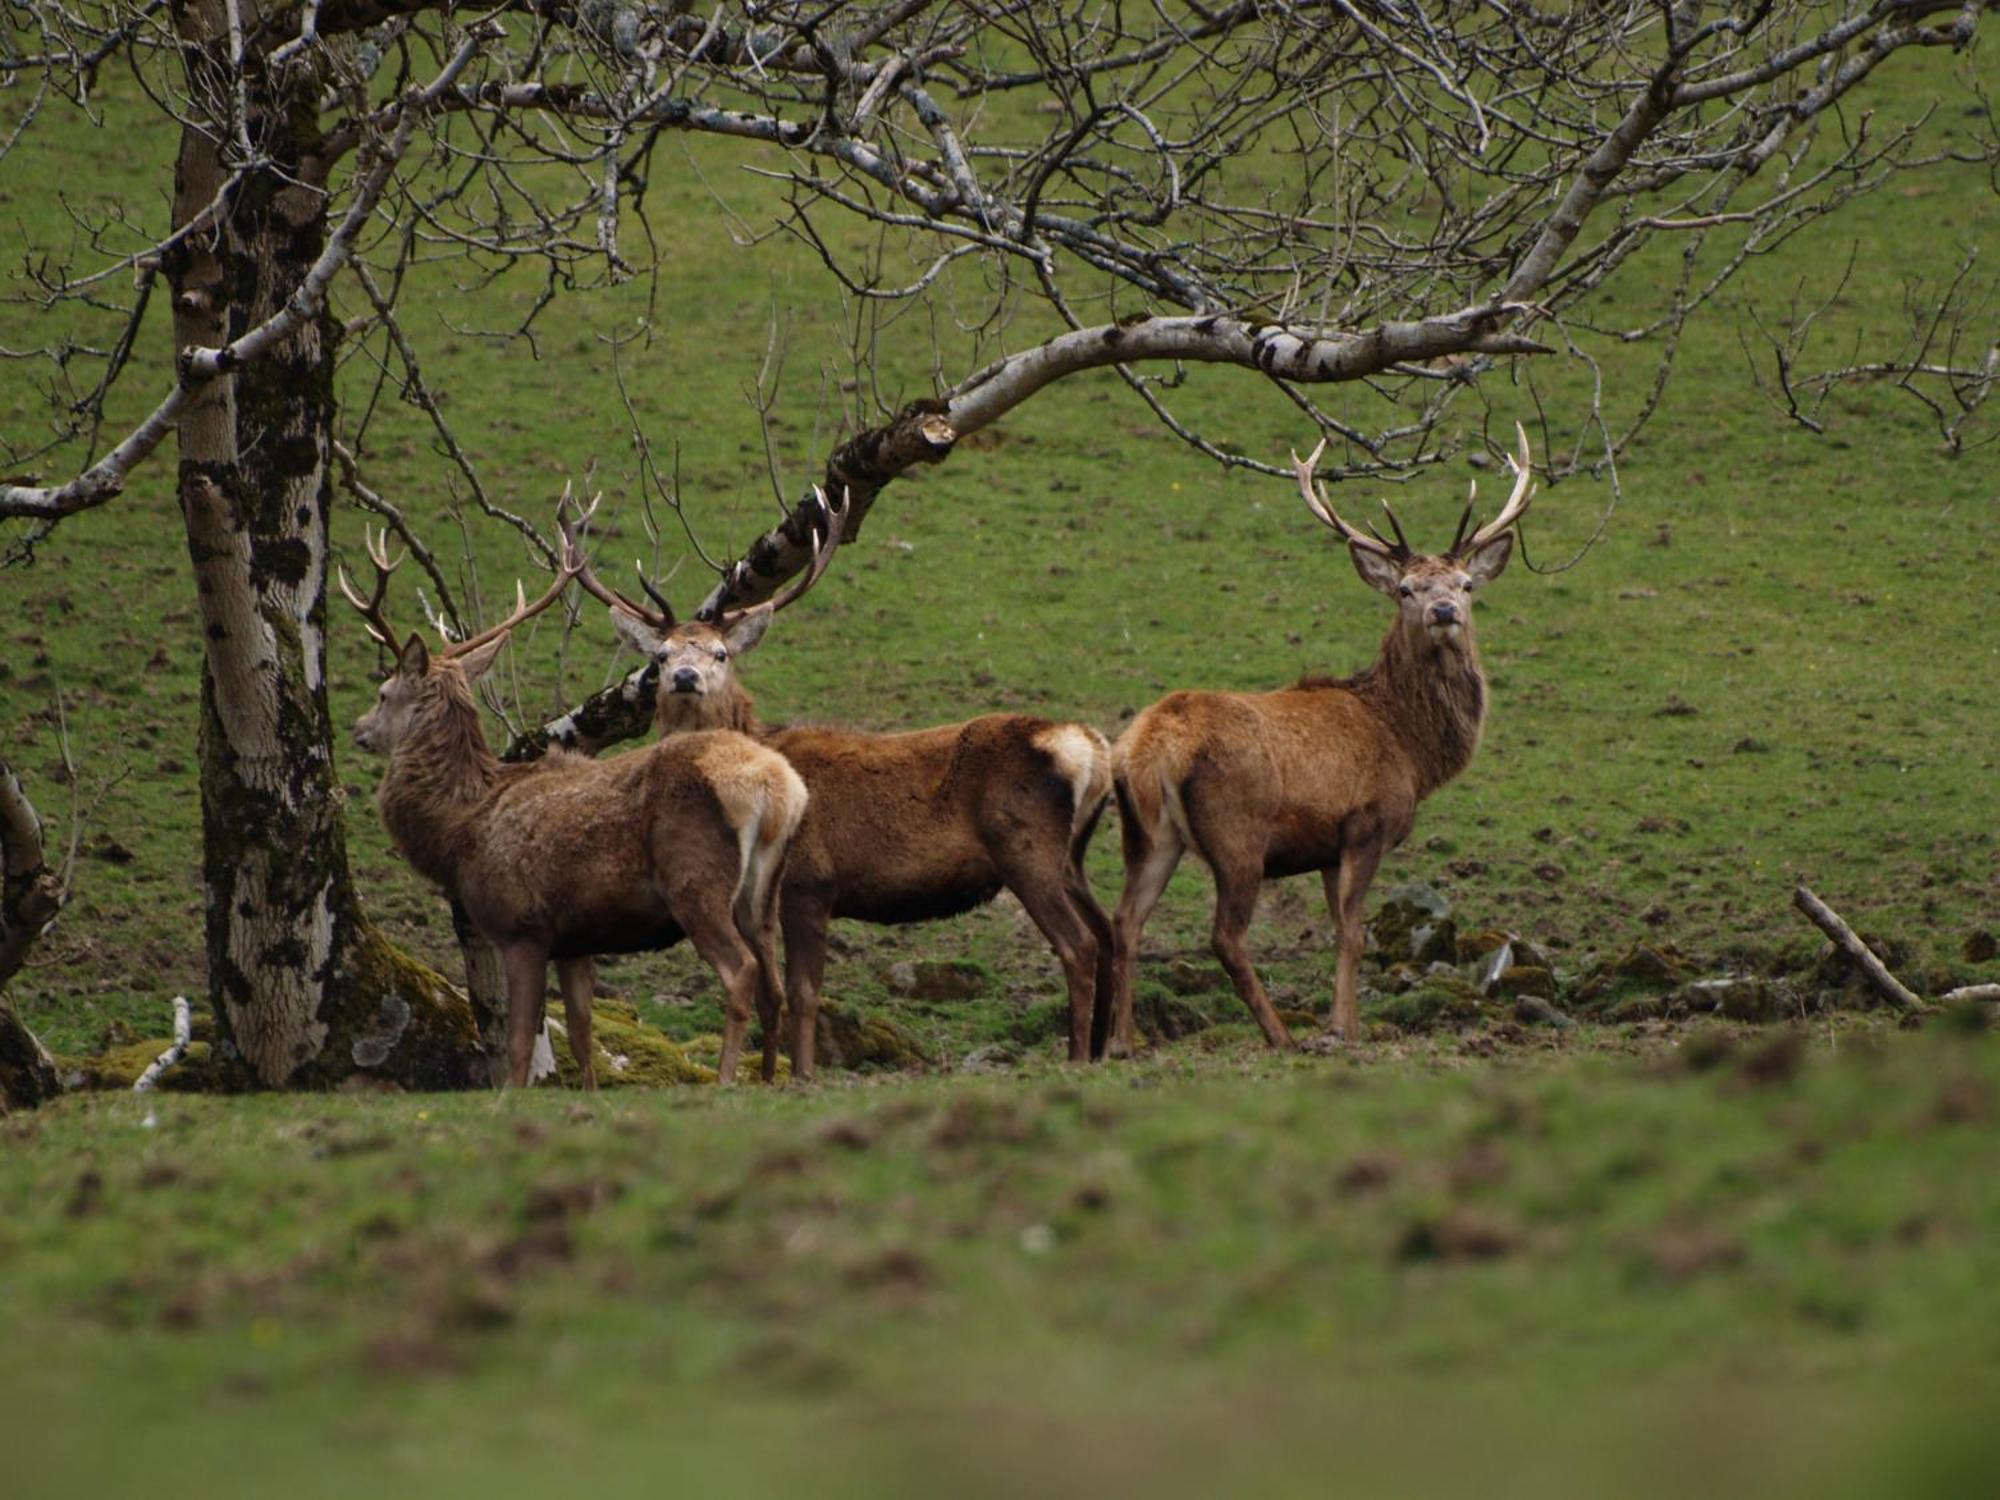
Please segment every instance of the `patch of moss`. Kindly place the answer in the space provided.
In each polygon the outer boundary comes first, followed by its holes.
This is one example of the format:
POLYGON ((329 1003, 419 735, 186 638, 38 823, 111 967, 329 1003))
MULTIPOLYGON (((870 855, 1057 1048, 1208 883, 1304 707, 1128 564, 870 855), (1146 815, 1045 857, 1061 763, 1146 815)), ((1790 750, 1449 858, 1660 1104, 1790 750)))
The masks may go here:
MULTIPOLYGON (((599 1088, 655 1088, 714 1083, 717 1076, 713 1066, 705 1066, 690 1055, 694 1044, 687 1049, 641 1021, 634 1006, 624 1002, 600 999, 592 1008, 592 1040, 599 1088)), ((582 1087, 581 1070, 571 1052, 563 1022, 551 1018, 551 1032, 559 1085, 572 1088, 582 1087)), ((715 1056, 719 1059, 720 1037, 713 1039, 715 1056)), ((781 1073, 788 1070, 783 1059, 779 1060, 781 1073)))
POLYGON ((1403 994, 1380 997, 1365 1008, 1366 1019, 1389 1023, 1405 1031, 1420 1032, 1479 1025, 1484 1016, 1477 990, 1465 980, 1436 975, 1403 994))
POLYGON ((354 936, 347 957, 352 977, 341 1013, 335 1016, 321 1056, 293 1080, 295 1086, 331 1086, 360 1069, 371 1077, 416 1089, 452 1089, 488 1086, 491 1078, 470 1000, 439 972, 395 945, 374 924, 363 922, 354 936))
POLYGON ((823 1065, 861 1071, 904 1071, 924 1069, 930 1061, 917 1037, 899 1024, 883 1016, 850 1011, 833 1001, 822 1001, 818 1014, 816 1056, 823 1065))
POLYGON ((1695 971, 1690 962, 1672 945, 1637 942, 1614 959, 1599 963, 1585 977, 1576 991, 1575 1002, 1581 1008, 1605 1010, 1634 995, 1657 994, 1676 988, 1691 979, 1695 971))
MULTIPOLYGON (((60 1072, 72 1086, 89 1090, 129 1091, 144 1072, 173 1044, 169 1037, 126 1043, 84 1057, 59 1059, 60 1072)), ((157 1088, 172 1091, 203 1091, 212 1086, 211 1069, 212 1050, 208 1041, 193 1041, 182 1059, 159 1076, 157 1088)))

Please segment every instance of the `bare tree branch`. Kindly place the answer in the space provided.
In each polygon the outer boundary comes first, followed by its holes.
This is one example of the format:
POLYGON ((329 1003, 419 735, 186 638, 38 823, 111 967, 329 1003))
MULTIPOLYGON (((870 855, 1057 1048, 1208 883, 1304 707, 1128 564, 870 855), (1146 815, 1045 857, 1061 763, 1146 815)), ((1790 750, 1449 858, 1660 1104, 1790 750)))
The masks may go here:
POLYGON ((418 118, 437 104, 493 32, 488 25, 469 31, 460 47, 426 89, 413 91, 393 107, 394 135, 375 150, 356 184, 352 202, 315 265, 282 309, 225 346, 184 349, 177 362, 177 383, 165 399, 103 459, 69 482, 55 487, 0 485, 0 516, 55 520, 104 503, 120 494, 131 471, 154 451, 201 387, 280 347, 302 323, 317 315, 334 275, 351 255, 356 237, 372 216, 393 171, 409 145, 418 118))

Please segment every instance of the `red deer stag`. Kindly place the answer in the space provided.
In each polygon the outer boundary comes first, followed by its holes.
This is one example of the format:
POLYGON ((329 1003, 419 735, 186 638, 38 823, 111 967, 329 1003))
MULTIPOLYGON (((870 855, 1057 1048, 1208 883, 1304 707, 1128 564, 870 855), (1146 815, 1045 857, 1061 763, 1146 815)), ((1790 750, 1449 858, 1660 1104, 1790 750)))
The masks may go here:
POLYGON ((1498 517, 1468 534, 1473 509, 1469 500, 1451 547, 1442 555, 1414 555, 1391 511, 1395 542, 1358 530, 1336 514, 1313 478, 1324 440, 1307 461, 1292 457, 1300 490, 1313 515, 1343 538, 1362 581, 1390 596, 1398 611, 1373 666, 1349 679, 1307 677, 1291 688, 1262 693, 1174 692, 1148 708, 1122 733, 1113 752, 1127 882, 1114 918, 1115 1048, 1133 1048, 1134 966, 1142 928, 1184 852, 1192 849, 1209 867, 1217 887, 1211 946, 1272 1046, 1294 1045, 1254 971, 1244 941, 1262 880, 1318 870, 1339 935, 1336 995, 1327 1030, 1351 1041, 1358 1036, 1357 989, 1364 899, 1379 862, 1411 832, 1418 803, 1464 769, 1479 745, 1487 689, 1471 629, 1471 594, 1500 574, 1512 553, 1512 528, 1532 498, 1526 431, 1519 427, 1514 489, 1498 517))
POLYGON ((732 727, 783 753, 804 779, 812 797, 783 874, 780 902, 795 1077, 812 1076, 817 1009, 831 918, 890 924, 953 916, 987 902, 1003 887, 1014 893, 1058 956, 1068 987, 1070 1058, 1087 1061, 1109 1022, 1110 924, 1085 880, 1080 861, 1110 792, 1110 750, 1102 734, 1083 725, 1007 713, 904 734, 811 725, 765 730, 736 672, 735 660, 758 645, 776 612, 801 596, 825 571, 847 518, 820 496, 824 543, 816 530, 813 564, 783 595, 755 607, 680 621, 658 591, 646 584, 657 608, 644 608, 599 581, 586 564, 578 580, 607 604, 622 639, 659 665, 656 723, 670 744, 683 732, 732 727))
POLYGON ((364 601, 342 573, 339 583, 375 638, 397 654, 396 666, 353 732, 362 748, 390 756, 378 800, 389 833, 410 864, 452 894, 501 956, 507 982, 510 1081, 526 1084, 549 961, 556 962, 571 1046, 588 1089, 597 1085, 591 1040, 592 954, 665 948, 685 934, 721 979, 727 998, 719 1081, 732 1083, 753 1002, 766 1024, 764 1077, 773 1076, 780 998, 774 959, 775 879, 807 805, 807 788, 780 756, 735 733, 704 734, 598 761, 554 750, 537 762, 505 765, 488 748, 472 691, 517 626, 555 601, 575 575, 577 560, 567 555, 550 590, 494 627, 434 653, 414 633, 400 647, 381 607, 392 563, 380 542, 370 540, 377 581, 372 598, 364 601))

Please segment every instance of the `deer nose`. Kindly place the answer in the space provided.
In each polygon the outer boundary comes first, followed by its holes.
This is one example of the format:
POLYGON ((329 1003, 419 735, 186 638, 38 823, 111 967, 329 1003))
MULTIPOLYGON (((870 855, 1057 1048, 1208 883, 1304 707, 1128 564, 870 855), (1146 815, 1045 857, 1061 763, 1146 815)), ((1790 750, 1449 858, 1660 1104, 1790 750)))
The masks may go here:
POLYGON ((1440 625, 1455 623, 1459 620, 1459 612, 1456 605, 1450 602, 1438 602, 1431 606, 1430 613, 1431 621, 1440 625))
POLYGON ((695 668, 683 667, 675 670, 673 677, 674 690, 678 692, 692 692, 697 688, 699 679, 695 668))

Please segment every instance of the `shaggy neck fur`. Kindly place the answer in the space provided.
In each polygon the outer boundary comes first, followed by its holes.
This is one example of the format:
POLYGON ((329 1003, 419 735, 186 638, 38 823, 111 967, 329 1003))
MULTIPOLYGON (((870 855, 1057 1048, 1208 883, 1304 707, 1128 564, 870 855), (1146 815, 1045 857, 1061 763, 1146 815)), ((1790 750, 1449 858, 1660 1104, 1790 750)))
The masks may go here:
POLYGON ((1344 687, 1366 702, 1405 747, 1419 776, 1419 796, 1426 796, 1453 778, 1471 762, 1480 741, 1486 702, 1486 683, 1469 623, 1455 643, 1436 645, 1422 626, 1408 626, 1399 619, 1385 636, 1375 665, 1343 683, 1324 685, 1344 687))
POLYGON ((733 680, 725 692, 706 694, 678 693, 662 690, 656 700, 656 730, 662 735, 699 730, 728 729, 753 737, 760 737, 762 729, 751 695, 733 680))
POLYGON ((470 839, 476 810, 504 770, 487 745, 470 687, 456 668, 448 663, 435 666, 424 682, 407 731, 395 748, 377 799, 384 821, 397 846, 420 872, 448 885, 470 839))

